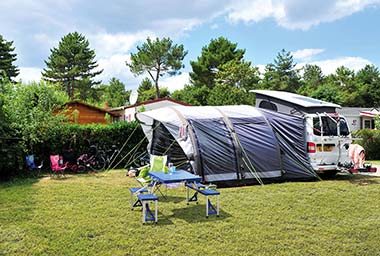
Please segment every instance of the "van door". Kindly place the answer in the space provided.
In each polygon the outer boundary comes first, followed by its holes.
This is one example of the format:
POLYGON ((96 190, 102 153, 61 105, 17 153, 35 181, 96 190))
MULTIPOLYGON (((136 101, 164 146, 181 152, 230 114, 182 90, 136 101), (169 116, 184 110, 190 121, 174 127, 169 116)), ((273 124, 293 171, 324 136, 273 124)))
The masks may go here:
MULTIPOLYGON (((342 117, 337 118, 326 114, 321 115, 313 116, 313 139, 312 139, 315 144, 315 149, 314 154, 310 154, 311 160, 314 165, 322 166, 326 166, 329 170, 334 168, 334 166, 338 165, 342 160, 348 153, 344 145, 350 140, 346 137, 349 136, 349 129, 346 120, 342 117)), ((324 167, 318 167, 318 170, 324 170, 324 167)))

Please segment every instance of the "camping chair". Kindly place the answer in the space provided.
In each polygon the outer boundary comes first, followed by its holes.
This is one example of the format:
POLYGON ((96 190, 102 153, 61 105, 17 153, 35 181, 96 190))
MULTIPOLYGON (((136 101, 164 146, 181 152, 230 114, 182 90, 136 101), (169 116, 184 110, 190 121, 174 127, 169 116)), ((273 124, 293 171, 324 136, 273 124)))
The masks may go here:
POLYGON ((42 160, 40 165, 36 165, 35 162, 35 158, 33 154, 26 156, 26 164, 28 169, 31 173, 34 176, 39 177, 41 173, 42 165, 43 167, 43 163, 42 160))
MULTIPOLYGON (((161 172, 165 170, 167 160, 167 156, 166 155, 162 156, 152 155, 150 157, 150 164, 140 168, 139 174, 136 178, 136 179, 140 184, 140 185, 144 187, 149 186, 153 186, 153 182, 152 178, 148 175, 148 172, 161 172)), ((155 190, 158 190, 163 197, 165 197, 159 187, 161 185, 156 183, 155 190)), ((152 193, 154 192, 153 190, 152 193)))
POLYGON ((62 156, 58 155, 50 155, 51 167, 53 176, 55 174, 59 176, 60 175, 64 176, 64 171, 67 167, 67 161, 64 165, 62 162, 62 156))

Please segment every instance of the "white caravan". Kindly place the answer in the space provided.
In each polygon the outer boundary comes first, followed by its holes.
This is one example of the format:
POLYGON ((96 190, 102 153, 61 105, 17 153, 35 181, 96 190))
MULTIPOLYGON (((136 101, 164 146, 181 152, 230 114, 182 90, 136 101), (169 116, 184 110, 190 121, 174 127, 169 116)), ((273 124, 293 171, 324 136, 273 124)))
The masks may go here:
POLYGON ((307 149, 311 165, 316 172, 321 173, 327 173, 334 174, 339 170, 347 168, 350 165, 351 161, 348 155, 348 146, 352 141, 350 131, 345 117, 337 113, 336 109, 341 107, 339 105, 291 93, 281 91, 259 90, 252 90, 256 95, 256 107, 289 114, 303 116, 306 128, 306 133, 307 149))

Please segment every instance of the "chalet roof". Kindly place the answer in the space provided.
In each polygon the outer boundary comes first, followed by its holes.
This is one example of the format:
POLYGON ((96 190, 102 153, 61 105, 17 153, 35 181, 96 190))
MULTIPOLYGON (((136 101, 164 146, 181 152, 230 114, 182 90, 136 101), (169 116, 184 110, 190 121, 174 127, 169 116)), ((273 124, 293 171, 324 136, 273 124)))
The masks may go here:
POLYGON ((283 101, 285 101, 306 108, 322 107, 326 107, 341 108, 341 106, 336 104, 324 101, 319 100, 312 98, 296 94, 283 91, 261 90, 250 90, 250 92, 254 92, 258 95, 262 95, 283 101))
POLYGON ((96 110, 100 112, 107 113, 113 116, 116 116, 115 113, 112 112, 106 109, 95 106, 87 103, 83 101, 78 100, 74 100, 69 102, 68 102, 63 105, 66 106, 72 106, 76 104, 79 105, 85 106, 91 109, 96 110))

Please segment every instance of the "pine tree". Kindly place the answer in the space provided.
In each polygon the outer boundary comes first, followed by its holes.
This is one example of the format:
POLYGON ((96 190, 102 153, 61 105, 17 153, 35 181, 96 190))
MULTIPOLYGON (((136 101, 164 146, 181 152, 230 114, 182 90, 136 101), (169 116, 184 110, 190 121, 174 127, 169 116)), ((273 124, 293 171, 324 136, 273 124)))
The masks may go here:
POLYGON ((142 44, 143 45, 137 47, 138 52, 136 54, 132 53, 131 56, 131 61, 126 63, 132 73, 136 75, 141 75, 147 72, 154 83, 155 88, 156 92, 156 98, 160 98, 159 78, 167 74, 170 76, 178 74, 180 69, 184 67, 183 60, 187 53, 184 49, 183 45, 179 45, 173 44, 173 42, 170 38, 166 38, 153 40, 147 37, 147 41, 142 44))
POLYGON ((201 55, 197 59, 197 61, 191 61, 192 71, 189 75, 190 75, 191 83, 197 87, 206 86, 211 89, 215 86, 215 82, 216 74, 219 70, 220 66, 225 64, 230 61, 234 60, 239 62, 242 60, 246 50, 241 49, 237 49, 237 44, 232 43, 227 39, 223 37, 220 37, 216 39, 212 39, 209 45, 203 47, 201 55))
POLYGON ((266 72, 264 75, 263 84, 265 89, 279 90, 291 92, 295 92, 299 89, 300 85, 300 81, 299 70, 295 69, 296 64, 293 59, 291 53, 283 49, 281 52, 279 52, 275 60, 274 59, 274 64, 268 64, 266 67, 266 72))
POLYGON ((16 56, 18 56, 14 53, 12 53, 15 49, 15 47, 12 47, 13 41, 7 41, 2 37, 4 36, 0 35, 0 76, 6 75, 5 76, 10 80, 14 77, 16 77, 19 73, 19 69, 12 63, 17 60, 16 56))
POLYGON ((75 33, 70 33, 64 36, 59 43, 58 48, 51 49, 51 54, 45 62, 47 68, 43 70, 42 75, 45 80, 61 83, 70 98, 73 99, 76 92, 80 93, 80 99, 85 100, 86 96, 90 95, 89 90, 91 90, 92 86, 100 83, 100 81, 94 81, 92 80, 95 76, 100 74, 104 70, 95 70, 99 66, 95 60, 95 51, 90 49, 88 40, 81 34, 74 32, 75 33))

